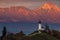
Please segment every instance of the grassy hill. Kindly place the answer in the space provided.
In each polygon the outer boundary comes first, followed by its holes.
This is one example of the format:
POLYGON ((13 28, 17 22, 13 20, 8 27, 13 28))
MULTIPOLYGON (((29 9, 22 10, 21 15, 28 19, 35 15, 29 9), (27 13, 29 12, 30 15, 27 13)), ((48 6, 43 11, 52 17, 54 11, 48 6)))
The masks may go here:
POLYGON ((30 34, 28 35, 30 36, 28 36, 24 39, 29 40, 60 40, 60 39, 58 39, 58 38, 48 34, 48 33, 45 32, 39 33, 36 31, 30 34))
POLYGON ((60 39, 49 34, 45 32, 39 33, 36 31, 28 35, 26 35, 22 32, 20 32, 16 34, 11 34, 6 36, 1 40, 60 40, 60 39))

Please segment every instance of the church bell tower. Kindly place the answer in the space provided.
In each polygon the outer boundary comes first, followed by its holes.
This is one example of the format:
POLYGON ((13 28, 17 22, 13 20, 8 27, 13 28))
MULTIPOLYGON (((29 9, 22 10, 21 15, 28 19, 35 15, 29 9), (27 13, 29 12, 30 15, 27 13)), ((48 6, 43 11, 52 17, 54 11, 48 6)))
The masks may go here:
POLYGON ((38 23, 38 32, 41 33, 42 25, 40 20, 38 23))
POLYGON ((42 26, 42 24, 40 20, 38 23, 38 31, 40 34, 42 30, 43 32, 44 28, 42 26))

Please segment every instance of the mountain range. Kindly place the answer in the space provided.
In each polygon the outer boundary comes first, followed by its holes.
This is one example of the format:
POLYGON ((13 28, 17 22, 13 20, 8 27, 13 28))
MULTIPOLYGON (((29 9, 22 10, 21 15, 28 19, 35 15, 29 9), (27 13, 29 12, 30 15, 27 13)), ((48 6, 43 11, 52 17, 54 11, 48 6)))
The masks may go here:
POLYGON ((52 3, 45 3, 45 4, 37 8, 32 10, 27 8, 23 6, 17 6, 5 8, 0 8, 0 22, 17 22, 24 21, 37 22, 40 20, 43 22, 49 22, 56 23, 60 23, 60 8, 54 4, 52 3))

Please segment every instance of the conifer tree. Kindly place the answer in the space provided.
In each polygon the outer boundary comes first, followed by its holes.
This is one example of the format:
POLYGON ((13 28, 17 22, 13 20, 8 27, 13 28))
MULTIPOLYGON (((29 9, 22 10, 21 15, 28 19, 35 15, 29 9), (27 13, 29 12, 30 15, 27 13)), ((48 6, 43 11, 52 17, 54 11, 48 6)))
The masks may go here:
POLYGON ((6 36, 6 27, 4 25, 2 32, 1 40, 3 40, 4 36, 6 36))
POLYGON ((45 26, 45 31, 49 33, 52 31, 50 29, 47 23, 45 26))
POLYGON ((4 25, 2 33, 2 37, 6 36, 6 27, 4 25))

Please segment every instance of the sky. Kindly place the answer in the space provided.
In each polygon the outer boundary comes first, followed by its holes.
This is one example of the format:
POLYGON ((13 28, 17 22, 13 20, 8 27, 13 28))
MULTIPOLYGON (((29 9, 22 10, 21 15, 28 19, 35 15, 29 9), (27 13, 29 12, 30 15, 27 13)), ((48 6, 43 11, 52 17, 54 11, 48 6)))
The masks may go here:
POLYGON ((50 2, 57 5, 59 7, 60 7, 59 3, 60 5, 60 0, 0 0, 0 7, 5 7, 18 6, 24 6, 31 9, 34 9, 38 7, 47 2, 50 2))

